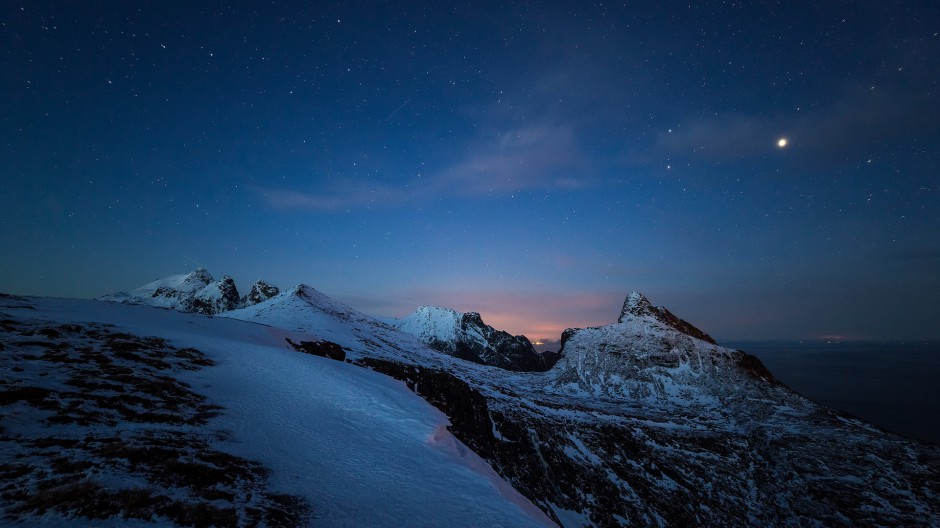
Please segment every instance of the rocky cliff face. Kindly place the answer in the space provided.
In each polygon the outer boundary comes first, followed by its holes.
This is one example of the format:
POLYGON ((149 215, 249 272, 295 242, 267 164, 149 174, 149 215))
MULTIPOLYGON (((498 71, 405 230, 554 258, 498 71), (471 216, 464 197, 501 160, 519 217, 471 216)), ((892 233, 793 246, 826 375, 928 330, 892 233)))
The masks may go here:
POLYGON ((194 295, 190 303, 190 311, 211 315, 235 309, 240 305, 240 297, 237 288, 233 279, 226 275, 222 280, 209 283, 194 295))
POLYGON ((537 352, 525 336, 514 336, 484 323, 479 313, 475 312, 461 313, 451 309, 428 306, 421 306, 412 314, 394 323, 396 327, 417 337, 432 348, 461 359, 514 371, 544 371, 549 369, 557 359, 557 354, 544 354, 537 352))

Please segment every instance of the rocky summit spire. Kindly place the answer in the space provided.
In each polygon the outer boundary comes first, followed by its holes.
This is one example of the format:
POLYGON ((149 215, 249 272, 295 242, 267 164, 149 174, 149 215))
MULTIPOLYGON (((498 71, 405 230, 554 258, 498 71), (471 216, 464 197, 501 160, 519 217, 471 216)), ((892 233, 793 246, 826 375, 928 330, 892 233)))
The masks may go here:
POLYGON ((645 296, 633 290, 627 296, 624 302, 618 322, 622 323, 627 319, 633 317, 650 317, 669 327, 692 337, 711 343, 716 344, 713 338, 684 320, 679 318, 663 307, 655 307, 645 296))
POLYGON ((618 322, 623 322, 625 316, 631 315, 640 317, 652 315, 655 316, 656 310, 647 298, 638 292, 632 291, 627 296, 624 302, 618 322))
POLYGON ((259 279, 252 286, 248 294, 244 300, 243 304, 249 306, 263 302, 279 294, 280 292, 279 288, 264 281, 259 279))

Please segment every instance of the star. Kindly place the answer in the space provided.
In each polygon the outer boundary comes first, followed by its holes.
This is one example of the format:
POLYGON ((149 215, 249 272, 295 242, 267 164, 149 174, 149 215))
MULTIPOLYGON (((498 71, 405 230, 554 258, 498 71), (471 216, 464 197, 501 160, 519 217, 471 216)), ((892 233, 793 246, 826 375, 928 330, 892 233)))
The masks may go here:
POLYGON ((788 140, 785 138, 780 138, 777 142, 778 149, 779 148, 784 148, 788 145, 788 140))

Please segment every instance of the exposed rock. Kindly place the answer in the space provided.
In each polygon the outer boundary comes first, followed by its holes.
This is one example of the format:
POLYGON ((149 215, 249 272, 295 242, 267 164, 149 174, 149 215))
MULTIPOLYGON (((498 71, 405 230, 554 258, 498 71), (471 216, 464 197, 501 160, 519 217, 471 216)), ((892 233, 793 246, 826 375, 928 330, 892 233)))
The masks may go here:
POLYGON ((260 280, 255 283, 247 296, 241 298, 234 281, 229 275, 217 282, 205 268, 201 267, 186 275, 176 275, 162 278, 130 291, 117 293, 104 296, 98 299, 133 304, 141 304, 190 312, 212 315, 263 302, 277 295, 279 291, 277 287, 260 280))
POLYGON ((634 291, 629 294, 625 300, 618 322, 623 322, 624 317, 631 315, 641 317, 649 316, 654 318, 663 324, 680 332, 695 338, 714 344, 716 344, 715 340, 707 334, 685 321, 677 317, 663 307, 654 307, 644 295, 634 291))
POLYGON ((345 361, 346 357, 345 352, 341 346, 335 343, 328 341, 303 341, 296 343, 287 337, 286 340, 293 349, 305 353, 339 361, 345 361))
POLYGON ((542 354, 537 352, 525 336, 513 336, 505 331, 497 330, 484 323, 479 313, 475 312, 461 313, 451 309, 428 306, 421 306, 416 312, 394 323, 396 327, 417 337, 434 349, 465 360, 515 371, 545 371, 551 368, 558 356, 557 354, 542 354))
POLYGON ((280 292, 279 288, 262 280, 257 280, 252 286, 247 296, 243 300, 243 306, 249 306, 263 302, 279 294, 280 292))
POLYGON ((233 279, 226 275, 222 280, 210 283, 194 295, 190 305, 190 311, 211 315, 235 309, 239 306, 240 301, 240 297, 233 279))

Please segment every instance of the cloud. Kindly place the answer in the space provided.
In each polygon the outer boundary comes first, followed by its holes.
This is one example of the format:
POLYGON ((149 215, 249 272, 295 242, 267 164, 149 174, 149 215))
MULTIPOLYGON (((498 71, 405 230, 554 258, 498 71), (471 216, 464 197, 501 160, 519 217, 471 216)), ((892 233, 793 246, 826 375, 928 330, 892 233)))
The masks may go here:
POLYGON ((303 192, 298 190, 256 187, 263 201, 271 207, 281 210, 301 209, 319 212, 338 211, 357 208, 403 206, 413 202, 446 196, 462 198, 494 194, 508 194, 528 190, 577 189, 591 185, 591 180, 585 176, 587 162, 576 141, 574 132, 569 126, 546 124, 509 129, 474 142, 465 156, 453 164, 427 176, 414 178, 395 186, 370 180, 348 180, 321 190, 303 192))
POLYGON ((434 177, 436 186, 464 196, 471 196, 492 193, 507 193, 530 189, 579 188, 588 184, 587 180, 576 176, 586 168, 584 157, 577 145, 571 128, 563 125, 538 125, 518 128, 505 131, 475 145, 463 159, 439 172, 434 177))
POLYGON ((450 164, 446 163, 411 179, 398 177, 398 183, 391 185, 379 175, 376 179, 352 178, 346 185, 312 189, 263 189, 262 197, 269 206, 279 209, 305 209, 313 211, 328 211, 377 206, 397 207, 420 201, 443 197, 464 198, 538 190, 570 190, 588 188, 596 183, 592 168, 596 165, 581 145, 582 136, 589 127, 588 110, 601 114, 607 106, 598 102, 596 80, 601 70, 589 69, 596 75, 586 75, 584 63, 575 67, 569 64, 563 69, 556 69, 534 79, 527 78, 517 87, 484 104, 461 108, 466 119, 473 123, 472 129, 481 131, 454 146, 453 151, 461 153, 450 164))
POLYGON ((345 209, 379 206, 397 203, 404 203, 410 199, 410 195, 405 190, 374 182, 356 181, 348 181, 321 192, 300 192, 295 190, 279 189, 256 186, 254 188, 264 202, 270 207, 280 210, 306 210, 322 212, 347 210, 345 209))

